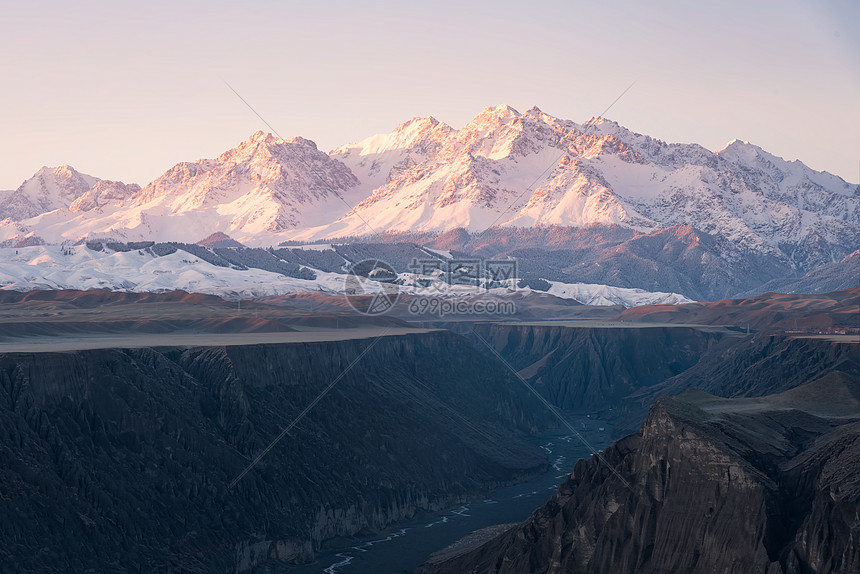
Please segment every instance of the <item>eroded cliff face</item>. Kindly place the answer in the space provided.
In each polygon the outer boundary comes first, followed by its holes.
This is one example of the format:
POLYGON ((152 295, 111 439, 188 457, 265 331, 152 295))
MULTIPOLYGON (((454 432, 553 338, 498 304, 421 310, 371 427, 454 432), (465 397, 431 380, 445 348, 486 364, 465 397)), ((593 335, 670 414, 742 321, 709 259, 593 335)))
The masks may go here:
POLYGON ((695 365, 679 374, 649 387, 644 387, 623 398, 615 410, 614 420, 618 432, 625 434, 634 432, 653 404, 660 396, 681 394, 688 389, 695 388, 723 397, 752 397, 778 393, 791 389, 836 370, 855 376, 860 376, 860 344, 800 338, 764 333, 760 333, 750 337, 733 340, 732 344, 713 347, 695 365))
MULTIPOLYGON (((726 337, 722 333, 681 326, 634 328, 609 328, 536 325, 478 324, 474 330, 489 343, 549 400, 561 408, 577 412, 594 412, 616 406, 621 399, 639 389, 650 386, 683 372, 698 362, 708 351, 721 345, 726 337)), ((479 342, 475 344, 480 350, 484 344, 479 342)))
POLYGON ((790 392, 761 399, 720 399, 695 390, 676 398, 663 398, 653 407, 639 433, 624 438, 603 453, 602 459, 581 460, 553 497, 524 522, 478 548, 446 560, 429 563, 419 570, 422 574, 485 573, 560 573, 755 572, 793 574, 812 572, 853 573, 860 569, 860 379, 834 372, 825 378, 790 392))
MULTIPOLYGON (((737 331, 683 326, 623 327, 588 326, 600 321, 582 321, 580 327, 573 321, 568 325, 487 323, 475 325, 474 331, 492 346, 554 405, 575 412, 598 413, 613 424, 617 438, 637 431, 658 397, 679 395, 692 387, 723 397, 763 396, 788 390, 836 370, 860 377, 860 346, 854 343, 802 338, 764 332, 750 335, 737 331)), ((475 347, 483 351, 486 345, 472 334, 475 347)))
POLYGON ((0 507, 0 562, 19 571, 61 572, 86 570, 141 571, 240 572, 270 560, 307 561, 324 540, 378 529, 423 509, 437 509, 494 486, 519 480, 542 470, 546 459, 522 437, 540 426, 535 403, 501 367, 476 352, 461 338, 444 331, 382 338, 350 369, 325 398, 232 489, 227 487, 314 398, 369 346, 371 339, 318 343, 191 348, 171 348, 0 355, 0 507))

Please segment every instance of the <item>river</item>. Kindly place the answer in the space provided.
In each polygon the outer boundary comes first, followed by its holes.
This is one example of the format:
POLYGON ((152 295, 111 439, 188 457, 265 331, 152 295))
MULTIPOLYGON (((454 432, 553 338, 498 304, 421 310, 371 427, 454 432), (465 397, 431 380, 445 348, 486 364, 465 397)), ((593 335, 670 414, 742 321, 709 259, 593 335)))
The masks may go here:
MULTIPOLYGON (((488 526, 522 521, 546 501, 572 469, 578 459, 591 457, 589 449, 565 428, 540 433, 531 439, 547 453, 550 466, 547 472, 525 483, 497 489, 485 497, 438 512, 420 512, 410 520, 393 526, 387 531, 371 538, 361 539, 346 547, 320 550, 313 563, 296 566, 275 566, 269 563, 265 568, 266 572, 289 574, 395 574, 410 573, 426 561, 429 555, 448 546, 470 533, 488 526)), ((586 416, 570 416, 569 421, 593 447, 601 449, 611 444, 611 429, 608 424, 586 416)))

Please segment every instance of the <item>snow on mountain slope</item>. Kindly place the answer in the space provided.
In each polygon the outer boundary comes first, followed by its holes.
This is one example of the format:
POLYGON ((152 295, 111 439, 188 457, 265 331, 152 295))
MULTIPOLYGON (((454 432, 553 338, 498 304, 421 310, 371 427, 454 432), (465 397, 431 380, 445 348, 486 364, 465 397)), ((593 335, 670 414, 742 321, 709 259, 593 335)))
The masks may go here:
POLYGON ((283 140, 259 131, 244 142, 215 159, 180 163, 142 189, 133 192, 118 185, 94 190, 74 203, 71 209, 47 214, 22 222, 50 242, 78 241, 82 238, 110 238, 124 240, 142 240, 154 238, 193 242, 218 231, 229 234, 245 244, 269 244, 272 236, 286 229, 331 220, 350 210, 341 198, 357 202, 358 181, 345 165, 317 149, 314 143, 303 138, 283 140))
MULTIPOLYGON (((316 280, 299 279, 256 268, 240 269, 216 266, 183 250, 159 257, 149 249, 115 252, 108 249, 95 251, 82 246, 67 247, 52 245, 16 248, 0 248, 0 289, 23 291, 38 289, 105 289, 136 292, 158 292, 179 289, 191 292, 213 294, 229 298, 244 298, 270 296, 299 292, 322 292, 332 294, 343 294, 347 286, 346 275, 315 270, 316 280)), ((670 304, 690 302, 686 297, 671 293, 651 293, 637 289, 628 289, 596 285, 553 283, 550 294, 592 305, 609 305, 670 304)), ((406 293, 421 294, 427 291, 410 283, 404 274, 405 285, 400 289, 406 293)), ((362 285, 367 293, 384 291, 382 285, 371 281, 362 285)), ((474 296, 475 288, 458 292, 453 287, 450 296, 474 296)), ((498 288, 482 292, 504 297, 508 289, 498 288)), ((441 292, 434 288, 434 295, 441 292)))
POLYGON ((0 288, 21 291, 35 289, 85 289, 100 288, 131 292, 166 291, 175 289, 226 296, 253 296, 274 295, 299 291, 342 291, 344 276, 319 272, 316 281, 297 279, 258 269, 241 270, 215 266, 182 250, 163 256, 157 256, 150 250, 133 250, 125 252, 94 251, 82 246, 67 248, 59 246, 39 246, 17 249, 0 249, 0 288))
MULTIPOLYGON (((576 162, 565 161, 565 150, 587 159, 609 148, 625 154, 624 144, 612 136, 590 135, 571 122, 547 122, 547 116, 535 108, 522 115, 509 106, 501 105, 486 109, 460 130, 430 132, 437 137, 447 134, 445 141, 433 140, 430 147, 427 138, 414 140, 424 153, 410 156, 412 163, 395 172, 349 215, 332 224, 284 234, 291 238, 301 240, 361 234, 367 234, 365 222, 378 231, 442 232, 459 226, 474 232, 495 224, 522 225, 546 225, 561 222, 565 225, 586 225, 596 223, 626 223, 639 225, 637 213, 618 204, 611 195, 598 193, 587 209, 574 200, 550 217, 540 217, 538 212, 551 212, 577 179, 576 174, 564 176, 559 174, 577 166, 576 162), (515 216, 530 199, 532 209, 519 219, 515 216), (545 204, 541 209, 533 208, 539 202, 545 204), (436 150, 434 154, 426 154, 427 149, 436 150), (424 154, 426 159, 417 161, 424 154)), ((377 135, 373 140, 377 149, 401 148, 396 132, 387 139, 377 135)), ((376 153, 364 146, 365 162, 373 163, 376 153)))
POLYGON ((487 108, 461 129, 405 129, 406 123, 387 136, 376 136, 354 146, 346 146, 332 153, 358 150, 362 165, 351 162, 354 167, 377 166, 376 179, 365 179, 375 185, 385 179, 351 214, 326 225, 287 232, 285 238, 310 240, 368 234, 368 224, 378 232, 443 232, 459 226, 474 232, 492 225, 515 227, 617 225, 648 232, 681 223, 726 238, 743 248, 778 256, 802 269, 840 258, 860 246, 860 186, 850 184, 831 174, 816 172, 801 163, 784 161, 750 144, 734 142, 716 154, 696 144, 669 144, 628 130, 613 122, 598 118, 581 125, 553 117, 533 108, 522 114, 506 105, 487 108))
POLYGON ((128 230, 141 236, 167 229, 178 234, 177 224, 184 225, 184 240, 196 240, 217 230, 227 233, 242 243, 260 244, 260 239, 284 230, 328 220, 350 210, 340 198, 355 201, 355 188, 359 182, 346 166, 318 150, 314 143, 303 138, 282 139, 258 131, 249 139, 215 159, 179 164, 143 189, 129 200, 131 218, 126 218, 128 230))
POLYGON ((76 213, 97 210, 101 211, 106 207, 113 205, 118 206, 137 192, 140 191, 140 186, 136 184, 126 184, 122 182, 118 182, 105 180, 99 180, 88 190, 83 194, 76 198, 69 206, 69 211, 76 213))
POLYGON ((671 293, 651 292, 640 289, 623 288, 604 285, 579 283, 572 284, 550 281, 550 288, 545 292, 560 298, 573 299, 586 305, 604 306, 609 305, 622 305, 627 307, 643 305, 675 305, 693 302, 692 300, 677 293, 671 293))
POLYGON ((0 220, 0 247, 10 247, 45 243, 34 232, 21 223, 8 218, 4 220, 0 220))
POLYGON ((600 170, 617 194, 649 218, 663 225, 669 222, 692 225, 706 232, 720 234, 743 245, 765 251, 787 243, 800 243, 810 236, 820 236, 828 242, 847 246, 856 242, 860 215, 860 186, 850 184, 832 174, 814 171, 799 161, 787 161, 771 154, 752 144, 735 140, 715 154, 695 144, 668 144, 630 131, 609 120, 599 119, 593 123, 596 131, 618 137, 645 159, 646 163, 630 163, 611 156, 599 158, 606 164, 600 170))
POLYGON ((314 242, 324 239, 372 235, 376 232, 435 234, 461 227, 473 233, 494 225, 504 228, 619 226, 647 233, 684 224, 724 239, 739 249, 774 257, 793 270, 803 271, 840 259, 860 247, 860 186, 776 157, 751 144, 735 141, 716 154, 696 144, 669 144, 631 131, 601 117, 581 124, 555 118, 534 107, 522 114, 505 104, 485 109, 459 130, 431 118, 415 118, 383 134, 324 153, 303 137, 284 140, 260 132, 214 159, 179 164, 136 193, 122 184, 100 183, 67 167, 44 169, 16 191, 0 196, 0 241, 7 245, 41 241, 56 242, 89 239, 196 241, 220 231, 249 246, 264 246, 287 240, 314 242))
POLYGON ((330 156, 346 164, 360 181, 366 198, 374 189, 387 183, 401 172, 436 155, 442 143, 456 130, 432 117, 426 118, 415 118, 396 127, 391 133, 372 136, 355 144, 344 145, 330 152, 330 156))
POLYGON ((8 218, 14 221, 18 221, 33 217, 43 213, 62 208, 67 208, 73 201, 86 192, 100 180, 92 176, 80 173, 69 166, 64 164, 54 168, 43 167, 32 177, 22 183, 16 190, 0 195, 0 220, 8 218))

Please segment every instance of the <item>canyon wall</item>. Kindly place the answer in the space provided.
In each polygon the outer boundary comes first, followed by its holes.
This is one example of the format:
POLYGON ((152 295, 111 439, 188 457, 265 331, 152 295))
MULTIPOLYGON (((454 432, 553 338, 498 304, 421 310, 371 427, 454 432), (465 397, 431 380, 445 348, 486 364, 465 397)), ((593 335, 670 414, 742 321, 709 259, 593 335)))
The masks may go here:
POLYGON ((431 561, 419 570, 420 574, 491 573, 557 573, 762 572, 767 574, 852 573, 860 569, 860 378, 835 371, 818 380, 787 392, 762 398, 721 399, 697 390, 656 402, 639 432, 624 438, 595 458, 580 461, 549 501, 524 522, 476 548, 431 561))
POLYGON ((525 479, 545 468, 545 456, 523 438, 540 427, 543 414, 534 400, 504 368, 478 353, 459 336, 440 332, 333 342, 191 348, 116 349, 53 353, 0 355, 0 504, 0 571, 61 572, 86 570, 220 572, 244 571, 271 559, 294 563, 309 560, 325 540, 372 532, 423 509, 439 509, 497 485, 525 479), (347 371, 329 393, 234 486, 228 486, 328 384, 347 371))

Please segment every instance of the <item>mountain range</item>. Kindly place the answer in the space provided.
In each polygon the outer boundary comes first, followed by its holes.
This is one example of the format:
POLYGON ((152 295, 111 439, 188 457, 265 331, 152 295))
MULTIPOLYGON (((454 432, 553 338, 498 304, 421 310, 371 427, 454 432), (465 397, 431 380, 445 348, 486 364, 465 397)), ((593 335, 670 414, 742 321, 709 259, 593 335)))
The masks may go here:
MULTIPOLYGON (((734 141, 716 153, 695 144, 670 144, 632 131, 600 117, 581 124, 553 117, 535 107, 521 113, 506 104, 487 108, 459 130, 432 118, 415 118, 386 133, 322 153, 312 141, 300 137, 282 139, 261 131, 216 158, 179 163, 144 187, 98 179, 65 166, 41 169, 17 189, 0 193, 0 247, 103 241, 173 241, 194 243, 218 231, 249 247, 328 242, 415 242, 471 254, 482 249, 509 257, 539 250, 527 274, 533 279, 602 284, 680 293, 690 298, 709 299, 751 292, 764 285, 815 284, 815 271, 829 265, 827 273, 860 248, 860 187, 796 161, 785 161, 748 142, 734 141)), ((854 284, 838 272, 834 284, 854 284)))

